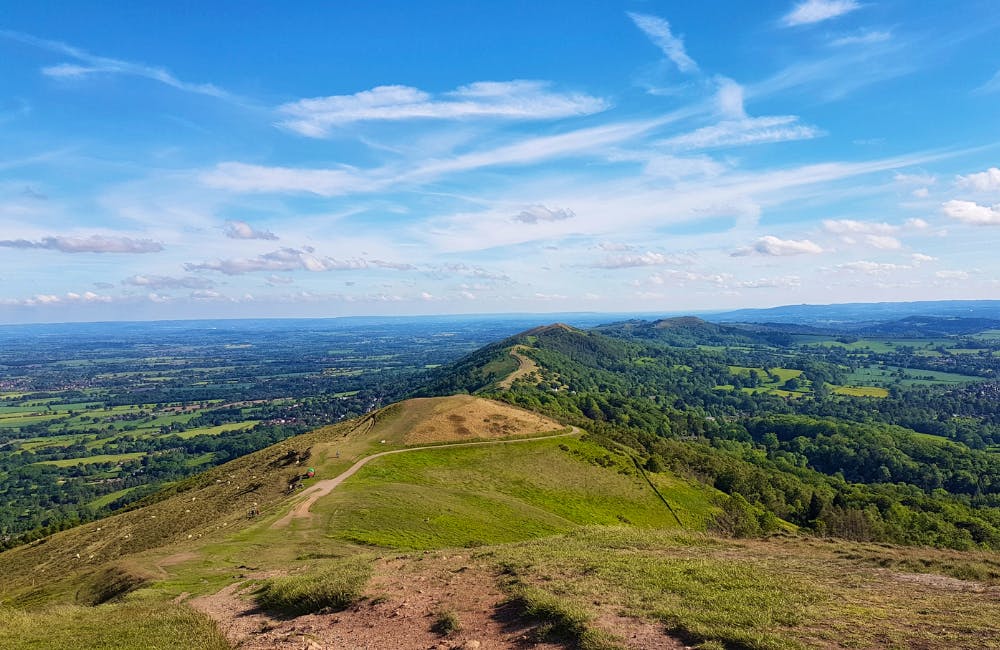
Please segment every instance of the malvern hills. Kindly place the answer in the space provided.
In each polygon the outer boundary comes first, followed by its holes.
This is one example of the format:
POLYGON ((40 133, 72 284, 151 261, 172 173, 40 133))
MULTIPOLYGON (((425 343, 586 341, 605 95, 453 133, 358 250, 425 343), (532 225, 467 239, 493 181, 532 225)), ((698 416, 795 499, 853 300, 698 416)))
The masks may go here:
POLYGON ((1000 333, 994 320, 947 317, 840 326, 713 324, 692 318, 614 323, 587 331, 560 324, 531 329, 430 371, 401 400, 354 419, 320 427, 177 482, 117 513, 0 553, 0 646, 7 648, 684 648, 1000 648, 1000 431, 995 372, 1000 333))

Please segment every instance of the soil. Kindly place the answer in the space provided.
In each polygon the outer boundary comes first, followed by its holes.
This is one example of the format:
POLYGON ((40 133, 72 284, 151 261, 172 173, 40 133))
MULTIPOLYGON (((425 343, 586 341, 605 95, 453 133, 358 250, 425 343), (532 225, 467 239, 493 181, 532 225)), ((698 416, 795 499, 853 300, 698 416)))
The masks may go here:
MULTIPOLYGON (((415 649, 438 650, 555 650, 567 646, 537 639, 537 624, 524 619, 506 603, 505 595, 497 588, 497 576, 466 554, 440 554, 382 559, 377 565, 375 575, 366 590, 366 598, 344 611, 283 618, 258 610, 249 596, 254 587, 245 583, 233 584, 212 595, 187 601, 190 605, 212 617, 234 647, 249 650, 279 649, 296 650, 394 650, 415 649), (441 612, 453 613, 462 629, 446 636, 435 633, 432 628, 441 612)), ((596 621, 596 625, 619 638, 624 648, 631 650, 680 650, 687 647, 666 635, 662 625, 605 612, 596 621)))

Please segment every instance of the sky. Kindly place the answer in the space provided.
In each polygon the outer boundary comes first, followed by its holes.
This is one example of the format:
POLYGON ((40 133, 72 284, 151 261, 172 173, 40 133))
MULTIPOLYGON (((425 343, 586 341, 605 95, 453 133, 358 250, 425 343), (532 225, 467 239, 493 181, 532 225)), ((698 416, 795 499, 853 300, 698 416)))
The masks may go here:
POLYGON ((669 313, 808 303, 1000 298, 1000 14, 994 0, 581 1, 427 2, 0 2, 0 323, 121 320, 592 311, 669 313))

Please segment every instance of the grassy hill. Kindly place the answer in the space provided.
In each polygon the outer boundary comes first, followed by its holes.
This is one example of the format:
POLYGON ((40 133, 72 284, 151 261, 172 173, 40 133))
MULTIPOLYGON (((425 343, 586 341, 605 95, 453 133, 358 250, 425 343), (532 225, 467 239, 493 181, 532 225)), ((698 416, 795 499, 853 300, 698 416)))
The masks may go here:
MULTIPOLYGON (((176 484, 122 513, 0 554, 0 647, 175 648, 371 647, 386 648, 576 647, 592 650, 671 648, 1000 648, 1000 556, 989 548, 994 523, 988 508, 974 509, 983 492, 977 478, 993 476, 991 456, 872 423, 857 426, 797 413, 715 416, 671 398, 683 389, 690 404, 701 394, 695 380, 702 377, 713 400, 714 375, 768 374, 756 365, 733 365, 700 350, 677 352, 555 324, 503 340, 440 370, 422 394, 351 421, 303 434, 176 484), (942 468, 934 479, 960 496, 916 484, 931 464, 942 468), (898 537, 914 546, 885 544, 898 537)), ((685 334, 704 329, 700 322, 680 321, 654 327, 685 334)))

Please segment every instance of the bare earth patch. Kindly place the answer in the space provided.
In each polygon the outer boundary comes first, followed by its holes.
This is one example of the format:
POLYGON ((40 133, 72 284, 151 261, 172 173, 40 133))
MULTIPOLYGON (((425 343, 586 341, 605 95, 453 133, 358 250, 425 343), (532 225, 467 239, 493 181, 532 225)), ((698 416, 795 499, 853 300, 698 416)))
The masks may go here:
MULTIPOLYGON (((509 650, 519 649, 554 650, 565 646, 548 642, 536 642, 536 625, 521 618, 505 604, 505 596, 497 587, 497 577, 491 570, 466 554, 448 555, 444 553, 423 556, 388 558, 378 562, 375 575, 366 590, 367 598, 345 611, 285 619, 260 611, 249 596, 254 587, 234 583, 215 594, 188 601, 192 606, 212 617, 234 647, 250 650, 279 649, 309 650, 350 648, 354 650, 447 649, 509 650), (441 612, 451 612, 460 624, 460 630, 444 637, 431 630, 441 612)), ((664 634, 662 625, 608 614, 600 617, 595 624, 622 639, 624 647, 631 650, 680 649, 685 647, 664 634)))
POLYGON ((537 371, 538 367, 534 360, 524 354, 525 346, 519 345, 513 347, 510 351, 510 356, 514 358, 518 363, 518 368, 513 372, 497 384, 498 388, 505 390, 510 389, 515 380, 525 377, 533 372, 537 371))

